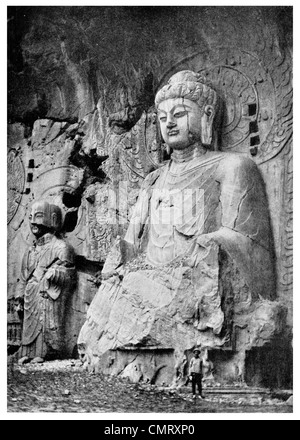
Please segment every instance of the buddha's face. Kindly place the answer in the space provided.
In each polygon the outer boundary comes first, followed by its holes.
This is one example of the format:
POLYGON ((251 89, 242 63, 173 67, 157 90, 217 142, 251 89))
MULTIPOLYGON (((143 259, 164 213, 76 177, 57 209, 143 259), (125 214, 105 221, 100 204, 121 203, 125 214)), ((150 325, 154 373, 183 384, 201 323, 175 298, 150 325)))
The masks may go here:
POLYGON ((158 106, 158 117, 163 138, 166 144, 173 149, 181 150, 196 142, 201 140, 201 119, 202 115, 201 108, 194 102, 190 100, 182 98, 172 98, 161 102, 158 106))
POLYGON ((48 232, 51 227, 51 217, 49 208, 47 203, 37 203, 33 204, 29 217, 30 227, 31 231, 36 238, 40 238, 46 233, 48 232))

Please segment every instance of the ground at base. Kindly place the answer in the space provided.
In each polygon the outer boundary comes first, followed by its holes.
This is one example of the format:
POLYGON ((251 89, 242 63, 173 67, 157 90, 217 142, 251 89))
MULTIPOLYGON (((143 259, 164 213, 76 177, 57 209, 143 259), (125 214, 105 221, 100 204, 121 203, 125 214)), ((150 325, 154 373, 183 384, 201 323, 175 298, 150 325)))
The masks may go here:
POLYGON ((237 389, 233 392, 218 390, 204 389, 205 400, 193 399, 191 391, 188 387, 178 390, 143 384, 133 384, 124 379, 99 375, 92 375, 83 369, 80 361, 70 360, 47 362, 41 364, 28 364, 21 366, 14 363, 9 364, 8 371, 8 389, 7 408, 9 413, 292 413, 294 408, 281 398, 273 398, 271 393, 257 390, 252 393, 250 387, 246 393, 237 389))

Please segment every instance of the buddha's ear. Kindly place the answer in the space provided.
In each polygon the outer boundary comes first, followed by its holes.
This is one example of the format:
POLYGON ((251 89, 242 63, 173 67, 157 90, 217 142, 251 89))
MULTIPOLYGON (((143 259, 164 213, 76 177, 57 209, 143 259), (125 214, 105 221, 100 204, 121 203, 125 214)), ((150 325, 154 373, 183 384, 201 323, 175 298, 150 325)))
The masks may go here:
POLYGON ((215 110, 213 106, 211 105, 206 105, 201 119, 201 133, 202 143, 205 145, 211 145, 212 141, 213 123, 215 115, 215 110))
POLYGON ((52 226, 56 231, 59 227, 59 220, 57 215, 54 211, 54 213, 52 213, 51 218, 51 224, 52 226))

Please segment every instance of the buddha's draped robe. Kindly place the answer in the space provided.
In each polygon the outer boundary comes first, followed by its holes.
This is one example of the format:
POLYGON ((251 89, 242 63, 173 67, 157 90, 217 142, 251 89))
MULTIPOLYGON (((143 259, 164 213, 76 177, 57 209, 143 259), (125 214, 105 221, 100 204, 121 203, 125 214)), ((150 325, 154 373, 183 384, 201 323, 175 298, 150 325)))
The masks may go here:
POLYGON ((105 264, 103 272, 110 272, 120 264, 123 245, 127 243, 144 255, 123 266, 123 277, 111 279, 103 282, 89 309, 87 320, 81 331, 78 342, 88 347, 97 347, 97 354, 120 347, 149 345, 167 348, 173 348, 175 339, 182 348, 187 341, 189 328, 191 338, 196 338, 195 328, 201 332, 210 331, 202 342, 206 346, 223 345, 218 339, 227 320, 222 306, 219 265, 219 249, 223 250, 234 263, 246 287, 235 293, 234 310, 241 313, 259 299, 273 299, 275 291, 274 258, 272 238, 267 201, 263 182, 256 164, 252 160, 237 154, 210 152, 185 163, 170 163, 148 175, 141 189, 124 242, 113 249, 105 264), (191 283, 186 282, 190 268, 192 272, 191 283), (177 336, 171 335, 170 328, 176 328, 177 336), (179 320, 177 325, 172 324, 175 314, 179 320), (188 327, 182 323, 195 323, 188 327))
POLYGON ((241 272, 257 296, 272 299, 275 292, 274 281, 274 254, 268 207, 263 181, 256 165, 252 160, 236 154, 216 153, 196 158, 192 163, 170 164, 148 176, 145 181, 125 238, 127 242, 136 245, 143 229, 148 229, 147 259, 153 266, 163 266, 183 255, 193 248, 198 238, 207 234, 221 244, 236 262, 241 272))

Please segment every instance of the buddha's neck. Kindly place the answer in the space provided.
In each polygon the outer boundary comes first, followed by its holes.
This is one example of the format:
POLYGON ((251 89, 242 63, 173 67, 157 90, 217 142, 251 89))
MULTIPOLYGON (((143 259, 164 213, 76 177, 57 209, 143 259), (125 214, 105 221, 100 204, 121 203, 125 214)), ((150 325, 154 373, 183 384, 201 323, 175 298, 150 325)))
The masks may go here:
POLYGON ((206 153, 206 149, 199 143, 195 143, 195 144, 189 146, 182 150, 173 150, 171 157, 172 160, 176 163, 180 163, 187 162, 191 161, 197 157, 204 155, 206 153))

